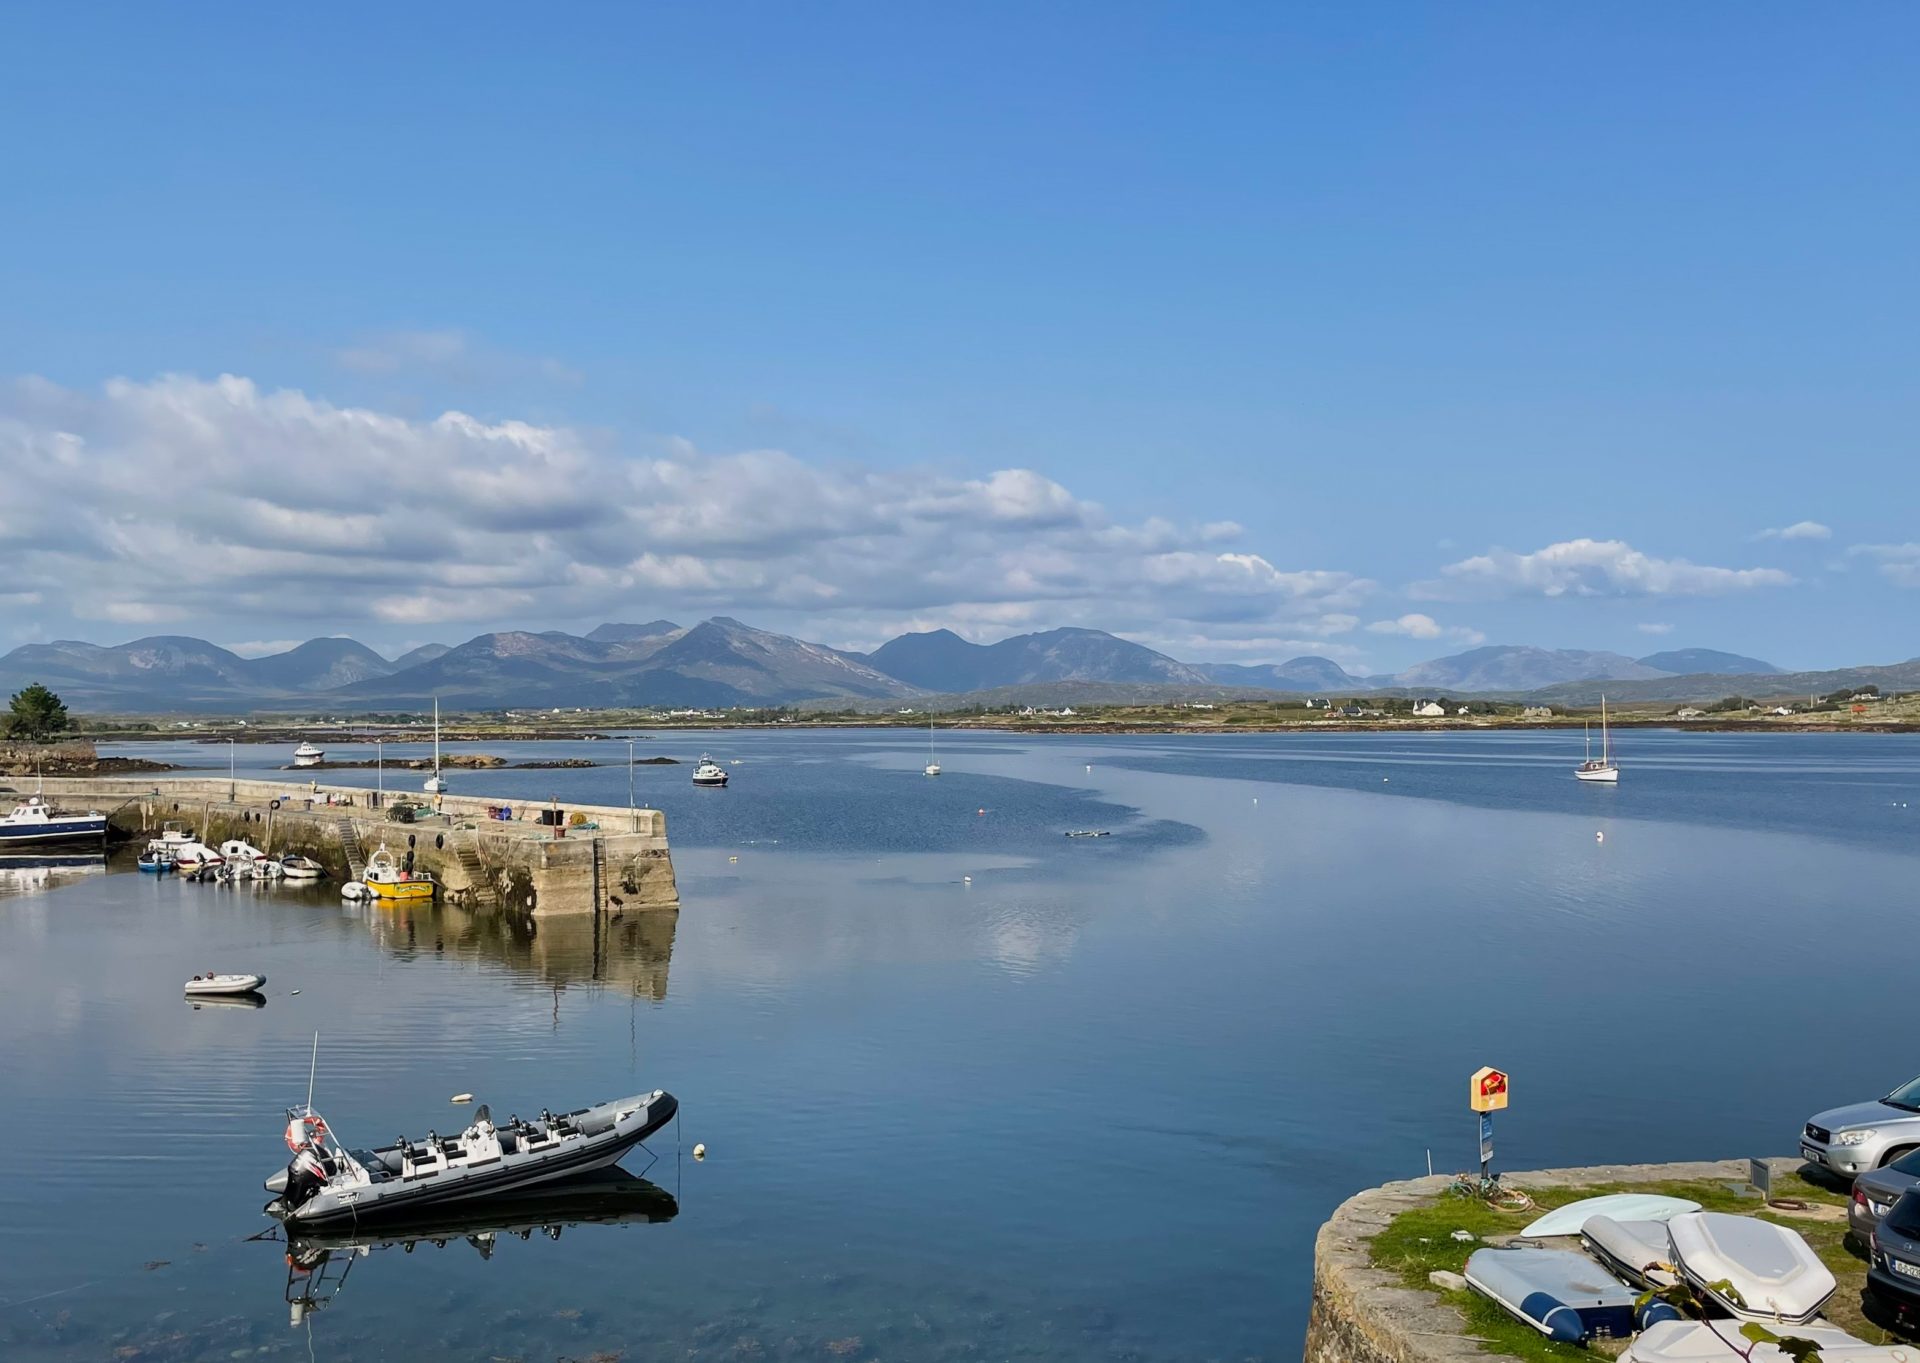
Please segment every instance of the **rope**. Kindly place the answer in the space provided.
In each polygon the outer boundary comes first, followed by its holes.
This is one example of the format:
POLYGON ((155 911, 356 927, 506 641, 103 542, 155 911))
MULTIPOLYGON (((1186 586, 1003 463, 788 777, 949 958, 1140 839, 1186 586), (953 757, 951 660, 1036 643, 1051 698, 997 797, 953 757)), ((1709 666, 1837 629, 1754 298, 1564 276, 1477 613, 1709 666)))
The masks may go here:
POLYGON ((1494 1210, 1518 1213, 1536 1209, 1536 1203, 1523 1189, 1509 1188, 1501 1184, 1497 1175, 1484 1179, 1471 1173, 1459 1173, 1454 1176, 1446 1191, 1448 1195, 1468 1198, 1482 1202, 1494 1210))

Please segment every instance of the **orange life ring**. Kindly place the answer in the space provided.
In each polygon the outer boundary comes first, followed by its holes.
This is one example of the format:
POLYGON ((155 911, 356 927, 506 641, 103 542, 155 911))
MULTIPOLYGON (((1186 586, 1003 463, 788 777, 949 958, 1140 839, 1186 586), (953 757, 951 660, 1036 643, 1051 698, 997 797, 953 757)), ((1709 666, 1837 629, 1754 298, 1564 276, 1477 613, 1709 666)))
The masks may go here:
POLYGON ((296 1153, 328 1135, 328 1129, 323 1119, 316 1116, 297 1117, 289 1121, 284 1136, 285 1142, 290 1150, 296 1153))

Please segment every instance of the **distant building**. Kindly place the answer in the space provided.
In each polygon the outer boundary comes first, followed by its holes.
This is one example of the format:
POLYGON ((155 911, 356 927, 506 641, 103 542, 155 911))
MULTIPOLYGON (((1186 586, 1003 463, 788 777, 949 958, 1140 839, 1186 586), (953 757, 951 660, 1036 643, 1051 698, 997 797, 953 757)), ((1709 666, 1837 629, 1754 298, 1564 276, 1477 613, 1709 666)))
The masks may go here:
POLYGON ((1705 712, 1695 707, 1684 707, 1676 713, 1675 718, 1683 721, 1704 718, 1705 712))
POLYGON ((1415 706, 1412 712, 1415 717, 1431 718, 1444 717, 1446 713, 1445 708, 1433 701, 1421 701, 1415 706))
POLYGON ((1523 720, 1545 720, 1553 718, 1553 713, 1550 707, 1542 706, 1525 707, 1520 715, 1523 720))
POLYGON ((1465 716, 1469 714, 1470 707, 1466 704, 1460 704, 1457 709, 1456 714, 1460 716, 1465 716))

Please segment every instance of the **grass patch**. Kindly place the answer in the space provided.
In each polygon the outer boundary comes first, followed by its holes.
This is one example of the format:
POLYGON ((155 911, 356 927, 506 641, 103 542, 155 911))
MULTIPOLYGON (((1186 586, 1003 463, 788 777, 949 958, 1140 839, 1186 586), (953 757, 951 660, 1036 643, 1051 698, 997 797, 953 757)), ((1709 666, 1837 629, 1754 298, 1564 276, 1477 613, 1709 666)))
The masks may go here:
MULTIPOLYGON (((1493 1351, 1536 1363, 1558 1363, 1592 1357, 1607 1349, 1585 1350, 1552 1341, 1508 1315, 1492 1302, 1472 1292, 1443 1292, 1431 1285, 1428 1275, 1438 1269, 1460 1274, 1473 1251, 1514 1236, 1540 1212, 1499 1212, 1476 1200, 1441 1194, 1428 1204, 1406 1210, 1375 1235, 1369 1246, 1372 1265, 1395 1275, 1404 1285, 1441 1296, 1463 1314, 1465 1334, 1493 1351), (1463 1242, 1453 1238, 1455 1231, 1469 1232, 1475 1239, 1463 1242)), ((1824 1312, 1828 1322, 1872 1344, 1898 1341, 1863 1313, 1866 1259, 1849 1244, 1846 1222, 1764 1209, 1758 1197, 1721 1180, 1605 1184, 1529 1191, 1544 1210, 1586 1198, 1621 1192, 1652 1193, 1694 1200, 1707 1210, 1761 1215, 1801 1234, 1836 1276, 1840 1286, 1824 1312)), ((1847 1195, 1794 1174, 1775 1178, 1774 1197, 1800 1200, 1821 1208, 1845 1208, 1847 1195)))

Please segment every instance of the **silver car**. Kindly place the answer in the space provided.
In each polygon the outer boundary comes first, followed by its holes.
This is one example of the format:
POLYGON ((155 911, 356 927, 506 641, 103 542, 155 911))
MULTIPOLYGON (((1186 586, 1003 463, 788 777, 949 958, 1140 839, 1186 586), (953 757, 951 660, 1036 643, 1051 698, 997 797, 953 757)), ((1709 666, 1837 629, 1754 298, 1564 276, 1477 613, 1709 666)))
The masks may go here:
POLYGON ((1900 1156, 1883 1168, 1861 1174, 1854 1182, 1848 1214, 1850 1228, 1865 1240, 1905 1192, 1920 1188, 1920 1149, 1900 1156))
POLYGON ((1806 1161, 1848 1179, 1882 1167, 1920 1147, 1920 1079, 1913 1080, 1877 1101, 1819 1112, 1805 1124, 1800 1143, 1801 1155, 1806 1161))

